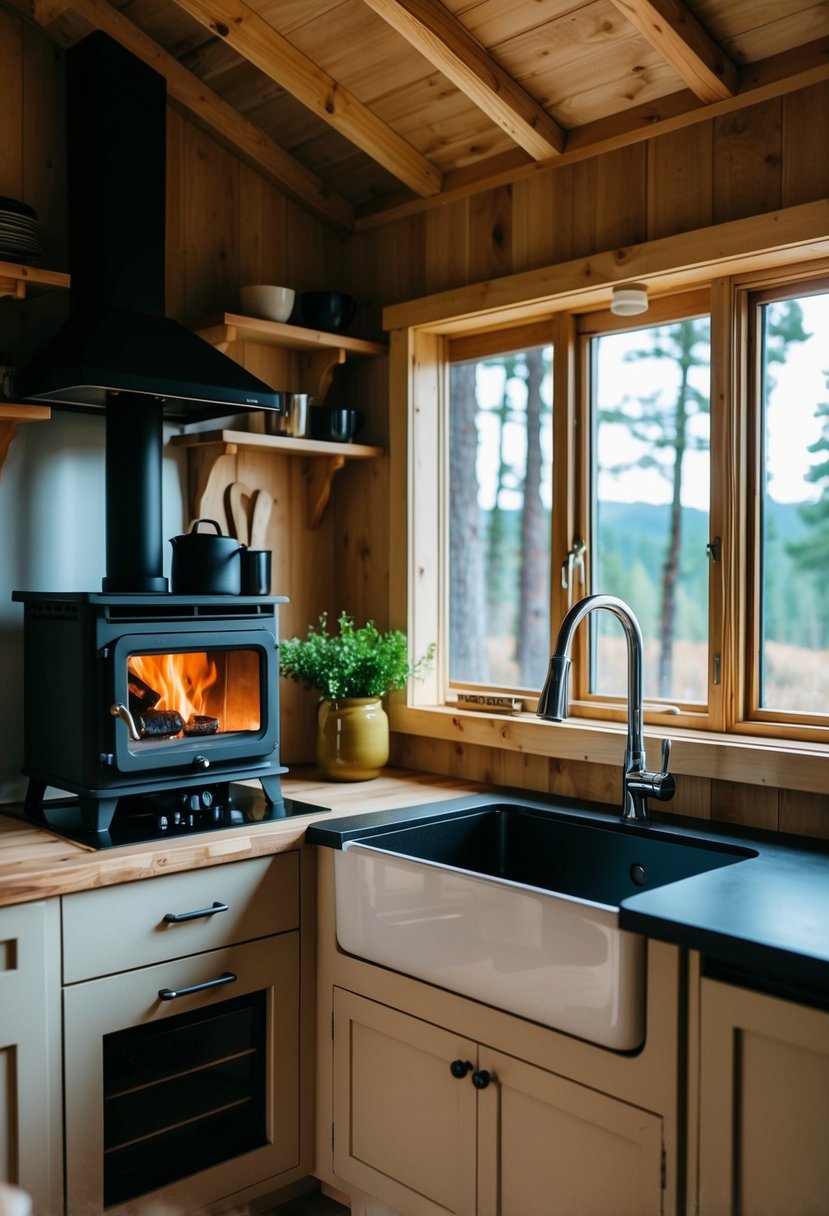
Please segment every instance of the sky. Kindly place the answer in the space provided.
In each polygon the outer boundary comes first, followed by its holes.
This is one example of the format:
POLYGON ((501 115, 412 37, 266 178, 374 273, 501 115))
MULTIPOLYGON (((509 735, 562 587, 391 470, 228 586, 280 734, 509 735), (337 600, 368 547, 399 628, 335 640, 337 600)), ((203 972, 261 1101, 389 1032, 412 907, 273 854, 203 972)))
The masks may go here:
MULTIPOLYGON (((773 365, 775 385, 768 402, 767 431, 768 495, 780 502, 814 501, 819 495, 820 487, 805 481, 805 475, 816 458, 807 449, 821 434, 821 423, 815 416, 816 404, 829 400, 829 294, 802 298, 803 321, 809 340, 789 345, 786 364, 773 365)), ((625 361, 625 352, 636 348, 640 341, 635 331, 601 340, 608 359, 601 368, 600 405, 615 405, 621 396, 647 396, 665 384, 668 373, 665 360, 625 361)), ((600 493, 603 500, 664 503, 670 500, 669 482, 656 471, 638 469, 620 475, 600 474, 600 493)), ((685 455, 682 500, 684 505, 708 511, 709 499, 708 454, 691 452, 685 455)), ((606 443, 600 450, 600 463, 615 464, 635 456, 635 447, 625 427, 607 427, 606 443)), ((707 391, 707 377, 699 370, 697 384, 701 391, 707 391)), ((699 418, 698 434, 707 434, 707 420, 699 418)))
MULTIPOLYGON (((829 293, 801 298, 807 341, 790 345, 786 365, 774 364, 775 387, 768 401, 767 428, 768 494, 779 502, 800 502, 817 499, 821 488, 803 480, 815 457, 806 449, 821 435, 821 425, 814 415, 817 403, 829 401, 829 293)), ((638 399, 660 391, 671 393, 669 364, 664 360, 629 360, 624 356, 642 344, 638 331, 604 336, 601 340, 599 406, 611 407, 628 398, 638 399)), ((599 489, 601 500, 660 503, 670 501, 670 482, 657 471, 638 468, 619 473, 600 472, 599 489)), ((479 414, 480 441, 478 459, 479 501, 484 510, 493 507, 497 475, 499 426, 495 414, 479 414)), ((709 506, 709 466, 707 453, 688 452, 685 457, 682 499, 684 505, 707 511, 709 506)), ((599 452, 600 466, 635 461, 639 451, 626 426, 603 426, 599 452)), ((507 459, 522 469, 526 450, 526 431, 521 417, 526 397, 523 383, 513 381, 520 420, 506 425, 503 438, 507 459)), ((501 368, 479 367, 477 384, 478 400, 485 411, 499 405, 503 391, 504 372, 501 368)), ((552 493, 549 464, 545 461, 542 497, 549 508, 552 493)), ((520 508, 521 494, 502 491, 501 506, 520 508)), ((696 435, 708 441, 708 417, 701 414, 694 425, 696 435)), ((708 393, 708 376, 704 369, 696 370, 696 384, 701 392, 708 393)), ((549 375, 542 386, 542 395, 549 406, 551 387, 549 375)), ((542 434, 542 451, 550 452, 551 435, 542 434)))

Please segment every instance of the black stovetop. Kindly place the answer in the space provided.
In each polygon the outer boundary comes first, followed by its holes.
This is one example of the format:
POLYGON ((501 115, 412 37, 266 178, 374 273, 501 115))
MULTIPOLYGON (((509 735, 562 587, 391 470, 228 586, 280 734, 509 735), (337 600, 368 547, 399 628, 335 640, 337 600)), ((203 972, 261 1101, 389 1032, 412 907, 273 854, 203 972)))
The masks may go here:
POLYGON ((85 831, 78 802, 75 798, 50 798, 41 804, 42 816, 27 815, 23 803, 5 805, 2 809, 4 813, 36 826, 42 827, 82 844, 98 849, 155 841, 164 841, 303 816, 324 815, 330 808, 285 797, 271 803, 256 789, 237 783, 228 783, 226 796, 219 799, 209 808, 184 806, 174 794, 121 799, 107 830, 99 832, 85 831))

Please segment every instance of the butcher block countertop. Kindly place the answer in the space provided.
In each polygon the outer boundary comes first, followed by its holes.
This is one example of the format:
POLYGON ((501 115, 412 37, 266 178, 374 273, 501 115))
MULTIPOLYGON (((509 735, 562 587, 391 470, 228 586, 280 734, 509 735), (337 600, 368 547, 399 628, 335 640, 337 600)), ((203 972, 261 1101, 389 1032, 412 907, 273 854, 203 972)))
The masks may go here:
MULTIPOLYGON (((178 837, 98 850, 72 841, 5 813, 0 805, 0 907, 285 851, 301 845, 309 823, 316 821, 312 814, 178 837)), ((319 806, 324 819, 441 800, 482 789, 481 785, 439 776, 389 768, 373 782, 341 783, 323 781, 311 768, 294 770, 282 783, 284 797, 319 806)))

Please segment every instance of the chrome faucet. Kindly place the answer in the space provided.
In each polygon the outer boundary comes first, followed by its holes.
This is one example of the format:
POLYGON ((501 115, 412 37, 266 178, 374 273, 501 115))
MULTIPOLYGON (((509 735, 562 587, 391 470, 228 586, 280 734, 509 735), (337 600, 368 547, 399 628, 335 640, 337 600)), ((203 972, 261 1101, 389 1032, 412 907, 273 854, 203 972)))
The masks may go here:
POLYGON ((568 699, 568 675, 571 664, 568 654, 577 625, 593 610, 606 609, 619 619, 626 633, 628 665, 628 707, 627 740, 625 749, 621 816, 624 822, 647 822, 647 797, 653 797, 660 801, 669 801, 675 793, 675 780, 668 770, 671 746, 670 739, 664 739, 662 746, 662 768, 660 772, 647 771, 643 736, 642 673, 643 641, 639 624, 631 608, 622 600, 606 594, 593 594, 576 603, 564 617, 550 662, 548 675, 537 706, 537 716, 546 720, 559 722, 567 717, 568 699))

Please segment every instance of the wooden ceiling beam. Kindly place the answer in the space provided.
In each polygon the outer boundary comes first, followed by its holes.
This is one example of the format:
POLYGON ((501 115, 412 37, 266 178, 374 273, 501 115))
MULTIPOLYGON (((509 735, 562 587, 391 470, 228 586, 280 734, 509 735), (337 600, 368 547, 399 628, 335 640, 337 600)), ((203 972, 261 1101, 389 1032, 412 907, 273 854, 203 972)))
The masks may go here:
MULTIPOLYGON (((829 36, 743 67, 740 72, 740 90, 737 95, 705 106, 688 89, 572 129, 562 154, 543 163, 533 162, 517 149, 447 173, 439 203, 444 204, 529 178, 552 169, 557 169, 739 111, 744 108, 829 82, 829 36)), ((427 208, 428 203, 402 198, 356 210, 355 227, 359 231, 411 216, 427 208)))
POLYGON ((561 152, 565 141, 565 132, 548 112, 503 69, 446 8, 435 0, 363 0, 367 5, 400 34, 459 89, 521 148, 535 160, 544 160, 561 152))
POLYGON ((677 72, 697 97, 707 103, 725 99, 736 94, 738 86, 738 71, 734 64, 693 15, 681 0, 612 0, 617 9, 633 24, 651 45, 677 72))
POLYGON ((443 176, 434 165, 341 85, 281 35, 242 0, 174 0, 178 5, 271 79, 287 90, 316 115, 424 199, 439 194, 443 176))
POLYGON ((354 212, 350 202, 326 184, 210 89, 115 8, 105 0, 32 0, 31 11, 36 21, 46 27, 66 12, 71 12, 95 29, 103 30, 136 56, 166 78, 168 98, 223 144, 298 202, 337 228, 347 231, 353 230, 354 212))

